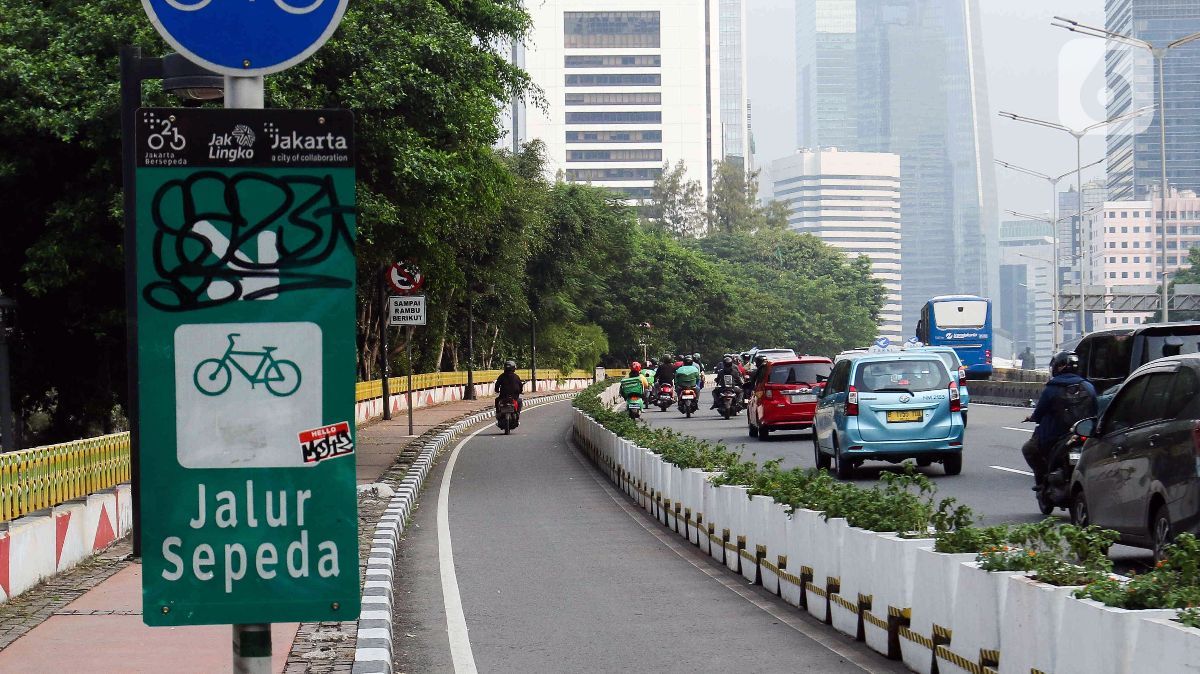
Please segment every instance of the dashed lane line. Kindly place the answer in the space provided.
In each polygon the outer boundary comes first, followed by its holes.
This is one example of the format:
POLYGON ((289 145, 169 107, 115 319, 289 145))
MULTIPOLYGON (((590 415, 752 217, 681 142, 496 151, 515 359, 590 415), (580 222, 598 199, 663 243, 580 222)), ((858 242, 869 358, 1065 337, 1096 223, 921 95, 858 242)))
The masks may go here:
POLYGON ((1033 477, 1034 473, 1028 471, 1017 469, 1002 466, 998 466, 992 465, 991 468, 1001 471, 1013 473, 1031 477, 1033 477))
POLYGON ((1022 428, 1014 427, 1010 427, 1004 426, 1006 427, 1001 427, 1003 430, 1007 430, 1026 433, 1030 433, 1030 434, 1034 433, 1034 429, 1022 428))

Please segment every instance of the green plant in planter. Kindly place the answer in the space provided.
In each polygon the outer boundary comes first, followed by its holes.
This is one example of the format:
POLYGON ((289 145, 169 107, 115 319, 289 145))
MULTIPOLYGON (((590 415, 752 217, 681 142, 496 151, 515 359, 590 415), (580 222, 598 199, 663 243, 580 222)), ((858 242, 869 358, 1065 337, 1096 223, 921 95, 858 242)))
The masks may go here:
POLYGON ((1200 608, 1195 607, 1191 607, 1180 610, 1175 620, 1187 626, 1200 629, 1200 608))
POLYGON ((1003 544, 991 545, 980 552, 977 558, 981 568, 988 571, 1029 571, 1041 582, 1059 586, 1085 585, 1107 577, 1113 566, 1107 556, 1108 548, 1120 538, 1118 533, 1095 526, 1077 527, 1050 518, 1039 523, 1013 526, 1010 530, 1008 540, 1003 544))
MULTIPOLYGON (((1165 549, 1163 559, 1149 572, 1132 576, 1127 582, 1113 577, 1102 578, 1077 591, 1075 596, 1095 600, 1110 606, 1128 609, 1144 609, 1177 608, 1193 613, 1200 604, 1200 541, 1195 536, 1186 533, 1181 535, 1165 549)), ((1200 621, 1193 625, 1200 627, 1200 621)))

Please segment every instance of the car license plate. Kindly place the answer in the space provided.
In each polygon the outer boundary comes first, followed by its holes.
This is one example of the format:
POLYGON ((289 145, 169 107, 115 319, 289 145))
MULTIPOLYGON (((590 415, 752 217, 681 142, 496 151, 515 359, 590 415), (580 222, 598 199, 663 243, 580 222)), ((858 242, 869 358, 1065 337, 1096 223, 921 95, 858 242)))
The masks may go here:
POLYGON ((886 412, 886 420, 890 423, 900 423, 919 422, 923 420, 923 410, 894 410, 886 412))
POLYGON ((790 395, 790 402, 794 404, 811 403, 816 402, 816 395, 803 394, 805 395, 790 395))

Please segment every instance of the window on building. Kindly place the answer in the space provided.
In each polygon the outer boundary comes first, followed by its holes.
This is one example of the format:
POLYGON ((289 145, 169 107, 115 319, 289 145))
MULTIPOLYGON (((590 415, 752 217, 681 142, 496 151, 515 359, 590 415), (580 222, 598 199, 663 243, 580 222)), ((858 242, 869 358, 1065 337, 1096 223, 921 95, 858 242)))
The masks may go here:
POLYGON ((1140 227, 1136 227, 1136 226, 1132 228, 1133 233, 1139 233, 1140 231, 1140 227))
POLYGON ((569 106, 592 105, 661 105, 661 93, 654 92, 588 93, 567 92, 565 96, 565 105, 569 106))
POLYGON ((1129 258, 1127 257, 1122 257, 1121 260, 1122 263, 1127 263, 1129 258))
POLYGON ((663 157, 662 149, 636 149, 632 150, 567 150, 567 162, 597 162, 620 161, 652 161, 661 162, 663 157))
POLYGON ((1121 278, 1129 278, 1129 272, 1121 272, 1121 278))
POLYGON ((662 124, 662 113, 658 111, 653 112, 567 112, 565 118, 566 124, 596 124, 600 123, 609 124, 662 124))
POLYGON ((1128 233, 1128 227, 1121 227, 1121 233, 1128 233))
POLYGON ((565 48, 660 48, 660 13, 656 11, 630 12, 610 11, 612 12, 564 12, 565 48))
POLYGON ((1178 264, 1178 256, 1170 256, 1166 259, 1168 259, 1168 264, 1178 264))
POLYGON ((1143 218, 1144 217, 1148 218, 1152 216, 1152 212, 1150 211, 1146 211, 1145 210, 1143 218))
POLYGON ((1116 278, 1116 272, 1108 272, 1108 278, 1116 278))
POLYGON ((1136 271, 1134 272, 1133 273, 1133 278, 1139 278, 1141 277, 1141 273, 1137 271, 1136 271))
POLYGON ((1174 226, 1168 226, 1167 229, 1167 233, 1170 234, 1176 234, 1178 229, 1174 226))
POLYGON ((1140 242, 1138 241, 1134 241, 1133 244, 1133 248, 1139 248, 1140 244, 1140 242))
POLYGON ((1116 228, 1114 227, 1109 227, 1107 230, 1108 233, 1116 233, 1116 228))
POLYGON ((632 130, 630 131, 567 131, 565 137, 567 143, 621 143, 662 142, 662 131, 640 130, 632 130))
POLYGON ((618 168, 596 169, 566 169, 566 179, 571 182, 606 181, 624 181, 655 180, 662 172, 662 168, 618 168))
POLYGON ((661 55, 638 55, 634 56, 614 55, 567 55, 565 59, 565 68, 631 67, 661 67, 661 55))
POLYGON ((1126 211, 1122 211, 1121 213, 1121 217, 1123 218, 1127 218, 1128 216, 1128 212, 1126 211))
POLYGON ((661 86, 661 74, 599 73, 597 74, 571 74, 565 75, 565 86, 572 87, 595 86, 661 86))

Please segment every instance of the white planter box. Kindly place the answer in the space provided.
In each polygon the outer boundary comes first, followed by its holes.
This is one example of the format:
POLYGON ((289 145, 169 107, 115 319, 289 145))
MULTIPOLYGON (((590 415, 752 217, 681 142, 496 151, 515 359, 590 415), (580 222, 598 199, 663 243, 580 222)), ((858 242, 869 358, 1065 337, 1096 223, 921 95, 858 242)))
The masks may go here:
MULTIPOLYGON (((811 527, 811 541, 809 557, 813 574, 812 584, 822 591, 826 591, 831 580, 839 578, 841 570, 843 536, 848 527, 845 518, 834 518, 825 522, 819 515, 811 527)), ((828 620, 827 601, 809 592, 808 601, 808 612, 821 620, 828 620)))
POLYGON ((800 608, 802 589, 799 583, 803 568, 812 566, 812 529, 816 522, 824 526, 824 522, 819 520, 820 514, 816 511, 805 509, 795 509, 786 525, 786 554, 788 558, 788 573, 795 581, 783 580, 781 590, 781 594, 785 601, 800 608))
MULTIPOLYGON (((889 617, 893 612, 898 615, 911 608, 913 601, 915 577, 919 551, 933 545, 933 540, 926 538, 902 538, 893 534, 879 534, 874 553, 874 573, 868 585, 873 598, 871 615, 885 624, 889 623, 889 617)), ((899 642, 893 639, 888 627, 882 626, 875 621, 865 620, 864 625, 866 641, 869 647, 882 654, 900 658, 899 642)))
MULTIPOLYGON (((951 625, 953 636, 949 649, 952 653, 969 661, 979 663, 981 651, 999 651, 1001 640, 1001 627, 1006 615, 1007 587, 1013 577, 1023 575, 1024 572, 989 572, 978 569, 978 562, 965 562, 959 568, 951 625)), ((940 673, 956 673, 969 671, 956 665, 953 660, 939 656, 938 661, 940 673)))
POLYGON ((726 567, 732 571, 740 570, 741 559, 737 546, 739 536, 744 536, 746 528, 745 523, 749 503, 748 488, 741 486, 722 485, 719 490, 723 494, 727 516, 727 522, 724 526, 730 530, 729 542, 725 557, 726 567))
POLYGON ((742 534, 745 538, 746 543, 742 557, 742 576, 749 582, 754 583, 759 580, 759 567, 757 557, 758 546, 764 545, 771 516, 771 512, 775 506, 775 502, 771 497, 763 495, 753 495, 746 506, 745 516, 742 521, 742 534))
MULTIPOLYGON (((975 553, 949 554, 935 552, 930 546, 916 549, 914 564, 910 630, 919 636, 932 641, 934 637, 934 625, 947 629, 952 629, 959 571, 963 563, 974 561, 975 553)), ((903 661, 911 669, 922 674, 929 674, 932 668, 933 654, 932 649, 918 642, 902 637, 900 641, 903 661)))
POLYGON ((1139 629, 1137 641, 1133 649, 1132 662, 1138 664, 1151 663, 1154 671, 1165 674, 1169 672, 1195 672, 1200 666, 1200 629, 1188 627, 1167 618, 1145 619, 1139 629))
POLYGON ((860 636, 859 595, 870 595, 872 591, 872 580, 877 571, 875 552, 881 534, 850 526, 845 526, 841 544, 834 552, 840 554, 840 569, 838 575, 841 581, 840 586, 839 599, 834 599, 831 604, 832 623, 834 627, 845 634, 856 638, 860 636))
MULTIPOLYGON (((1177 671, 1163 668, 1157 660, 1135 660, 1134 655, 1144 625, 1151 619, 1175 617, 1176 611, 1171 609, 1131 610, 1110 607, 1091 600, 1069 597, 1062 607, 1062 615, 1055 641, 1056 645, 1056 674, 1117 674, 1140 671, 1149 667, 1162 672, 1177 671)), ((1193 661, 1191 666, 1200 668, 1200 662, 1193 661)))
POLYGON ((710 556, 714 559, 720 561, 724 560, 724 549, 721 543, 722 529, 729 527, 726 498, 722 488, 709 482, 705 488, 705 531, 712 529, 714 539, 709 539, 707 550, 710 556))
MULTIPOLYGON (((762 544, 766 547, 766 555, 760 571, 763 588, 770 592, 780 596, 780 576, 778 572, 780 557, 786 558, 787 552, 787 537, 790 521, 787 504, 773 503, 769 510, 767 523, 762 544)), ((787 572, 791 564, 782 571, 787 572)))
MULTIPOLYGON (((1072 600, 1069 595, 1079 587, 1058 587, 1039 582, 1026 576, 1021 575, 1010 578, 1007 584, 1004 619, 1001 624, 1000 645, 1000 674, 1028 674, 1033 668, 1045 672, 1058 672, 1055 662, 1057 639, 1065 604, 1072 600)), ((1073 644, 1080 649, 1093 647, 1092 641, 1073 644)))

